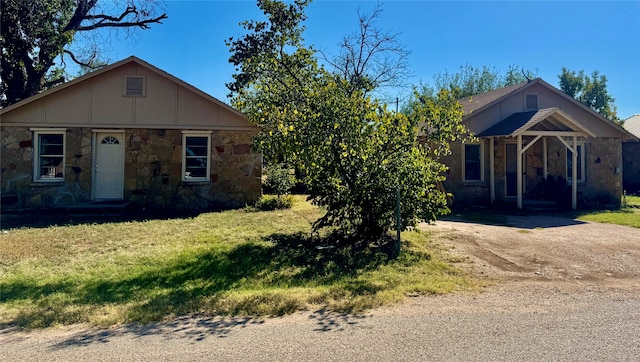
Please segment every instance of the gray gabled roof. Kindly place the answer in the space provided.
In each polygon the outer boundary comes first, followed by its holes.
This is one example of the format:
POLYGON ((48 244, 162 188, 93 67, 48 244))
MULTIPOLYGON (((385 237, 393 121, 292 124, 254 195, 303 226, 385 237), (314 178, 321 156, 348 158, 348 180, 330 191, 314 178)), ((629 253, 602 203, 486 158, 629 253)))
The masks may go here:
POLYGON ((587 136, 593 137, 597 136, 594 132, 582 125, 565 112, 556 107, 553 107, 534 111, 515 113, 487 129, 476 135, 479 137, 511 137, 520 135, 527 131, 548 131, 557 132, 559 136, 563 132, 580 132, 587 136))
POLYGON ((626 119, 623 126, 627 131, 633 134, 637 137, 640 137, 640 114, 636 114, 626 119))
MULTIPOLYGON (((640 138, 616 123, 609 120, 604 117, 591 108, 585 105, 539 78, 531 80, 518 84, 498 89, 488 92, 464 98, 457 101, 462 105, 464 113, 463 119, 469 120, 479 113, 485 110, 518 92, 522 91, 536 84, 540 84, 559 96, 574 104, 580 108, 596 117, 609 126, 622 133, 627 139, 636 140, 640 138)), ((484 135, 489 129, 479 132, 484 135)))

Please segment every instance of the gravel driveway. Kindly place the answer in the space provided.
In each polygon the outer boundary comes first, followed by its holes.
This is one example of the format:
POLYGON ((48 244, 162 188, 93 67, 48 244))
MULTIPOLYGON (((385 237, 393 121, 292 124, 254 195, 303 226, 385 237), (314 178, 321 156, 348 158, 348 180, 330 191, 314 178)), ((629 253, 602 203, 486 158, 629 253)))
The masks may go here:
POLYGON ((169 323, 160 323, 143 326, 129 325, 103 330, 88 328, 82 325, 27 333, 11 329, 0 330, 0 361, 49 361, 180 360, 323 361, 330 360, 353 361, 532 361, 637 361, 640 351, 640 229, 604 224, 584 223, 564 218, 536 216, 532 217, 508 217, 507 226, 485 225, 452 220, 421 226, 454 255, 460 266, 497 283, 478 293, 416 297, 401 305, 377 309, 362 315, 340 314, 319 310, 270 319, 183 317, 169 323))
POLYGON ((549 285, 554 283, 579 282, 594 285, 609 286, 638 286, 640 279, 640 229, 631 227, 608 224, 585 222, 558 216, 536 215, 532 216, 506 216, 505 225, 493 225, 465 222, 461 219, 451 218, 445 221, 440 220, 431 225, 422 225, 421 228, 431 233, 440 240, 451 253, 458 256, 462 267, 471 269, 476 275, 507 281, 519 280, 544 281, 549 285))

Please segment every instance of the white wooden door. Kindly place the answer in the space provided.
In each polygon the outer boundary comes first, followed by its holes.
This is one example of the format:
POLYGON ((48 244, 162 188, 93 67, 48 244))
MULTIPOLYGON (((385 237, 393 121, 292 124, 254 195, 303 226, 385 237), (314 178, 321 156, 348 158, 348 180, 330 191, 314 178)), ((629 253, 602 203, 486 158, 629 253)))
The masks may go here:
POLYGON ((94 199, 99 200, 121 200, 123 197, 124 181, 124 133, 96 133, 96 151, 94 167, 94 199))

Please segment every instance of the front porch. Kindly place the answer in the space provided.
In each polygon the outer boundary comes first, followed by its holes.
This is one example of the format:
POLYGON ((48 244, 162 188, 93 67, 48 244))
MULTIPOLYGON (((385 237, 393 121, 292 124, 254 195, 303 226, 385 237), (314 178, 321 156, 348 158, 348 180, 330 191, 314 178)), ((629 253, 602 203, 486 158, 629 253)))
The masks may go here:
POLYGON ((488 142, 489 156, 489 177, 488 184, 491 204, 495 204, 498 199, 505 201, 515 200, 518 209, 523 209, 525 196, 537 199, 559 203, 567 194, 566 184, 570 187, 571 209, 577 209, 578 197, 578 183, 585 178, 581 154, 584 150, 583 141, 590 137, 596 137, 595 133, 583 126, 569 115, 557 107, 528 112, 516 113, 477 135, 477 137, 488 142))

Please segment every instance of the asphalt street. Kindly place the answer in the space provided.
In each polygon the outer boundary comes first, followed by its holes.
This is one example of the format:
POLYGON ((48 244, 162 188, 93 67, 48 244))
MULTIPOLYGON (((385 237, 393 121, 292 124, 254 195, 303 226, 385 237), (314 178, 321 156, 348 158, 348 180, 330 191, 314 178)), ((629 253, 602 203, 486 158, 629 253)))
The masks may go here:
POLYGON ((28 332, 7 328, 0 330, 0 361, 304 361, 581 361, 640 361, 640 284, 621 288, 609 288, 580 283, 568 283, 560 287, 531 282, 511 282, 490 288, 480 293, 417 297, 397 306, 381 308, 362 314, 342 314, 318 310, 303 312, 289 316, 261 319, 184 317, 168 322, 141 326, 129 325, 100 330, 78 326, 28 332))

